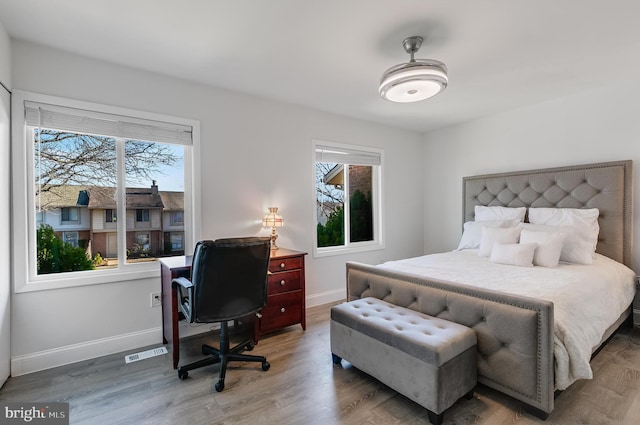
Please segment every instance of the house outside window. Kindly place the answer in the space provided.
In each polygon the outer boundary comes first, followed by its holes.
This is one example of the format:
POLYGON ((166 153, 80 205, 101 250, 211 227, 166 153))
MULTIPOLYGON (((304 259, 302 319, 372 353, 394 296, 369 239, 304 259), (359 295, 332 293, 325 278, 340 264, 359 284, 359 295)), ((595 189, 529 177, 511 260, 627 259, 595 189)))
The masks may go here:
POLYGON ((316 226, 314 252, 315 256, 335 255, 350 251, 363 251, 383 248, 381 207, 381 197, 382 151, 372 148, 316 141, 314 145, 314 186, 316 210, 316 226))
POLYGON ((179 193, 180 207, 184 209, 184 254, 192 254, 194 235, 199 233, 198 201, 192 196, 199 180, 193 168, 194 130, 199 138, 199 123, 195 121, 25 92, 17 90, 13 99, 14 110, 23 112, 14 114, 13 125, 16 157, 26 158, 25 163, 16 164, 16 178, 28 191, 12 192, 17 205, 28 205, 27 215, 14 206, 15 225, 13 230, 14 250, 29 254, 14 261, 15 270, 24 270, 25 280, 16 281, 16 291, 45 289, 141 278, 146 270, 153 274, 157 273, 157 264, 147 264, 161 256, 178 254, 163 251, 163 207, 159 187, 179 193), (128 261, 129 246, 135 242, 152 253, 144 260, 128 261), (52 249, 42 243, 56 244, 56 238, 82 250, 75 253, 52 249), (146 232, 136 236, 134 220, 143 221, 146 232), (81 279, 64 278, 70 273, 92 271, 81 279), (56 257, 61 251, 63 255, 71 255, 82 264, 56 257), (61 269, 60 264, 73 264, 72 269, 61 269), (70 200, 74 204, 59 205, 63 200, 70 200), (54 253, 52 258, 41 257, 46 253, 54 253), (109 276, 120 273, 119 278, 109 276), (48 261, 47 268, 40 266, 48 261), (84 155, 89 151, 96 155, 84 155))

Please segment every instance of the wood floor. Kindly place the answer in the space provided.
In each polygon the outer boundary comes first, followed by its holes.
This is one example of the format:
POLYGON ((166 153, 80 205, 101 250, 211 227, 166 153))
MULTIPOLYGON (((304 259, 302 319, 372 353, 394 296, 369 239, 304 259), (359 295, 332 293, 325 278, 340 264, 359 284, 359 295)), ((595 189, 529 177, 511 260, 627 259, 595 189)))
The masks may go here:
MULTIPOLYGON (((172 367, 170 354, 128 364, 124 363, 124 353, 104 357, 10 379, 0 391, 0 400, 23 402, 68 402, 70 406, 70 423, 107 425, 124 424, 238 424, 290 424, 294 425, 369 424, 430 424, 424 409, 344 362, 342 366, 334 366, 331 362, 328 321, 330 304, 307 309, 307 331, 295 326, 261 340, 253 353, 267 356, 272 368, 264 373, 258 364, 243 364, 228 370, 224 392, 218 393, 214 390, 218 366, 191 371, 188 379, 181 381, 172 367)), ((521 403, 486 387, 479 387, 472 400, 461 400, 445 413, 445 424, 624 424, 635 425, 640 423, 640 328, 626 328, 616 335, 592 362, 595 378, 576 383, 556 399, 556 408, 545 423, 523 412, 521 403)), ((180 344, 182 361, 199 360, 201 342, 215 341, 215 336, 195 336, 180 344)))

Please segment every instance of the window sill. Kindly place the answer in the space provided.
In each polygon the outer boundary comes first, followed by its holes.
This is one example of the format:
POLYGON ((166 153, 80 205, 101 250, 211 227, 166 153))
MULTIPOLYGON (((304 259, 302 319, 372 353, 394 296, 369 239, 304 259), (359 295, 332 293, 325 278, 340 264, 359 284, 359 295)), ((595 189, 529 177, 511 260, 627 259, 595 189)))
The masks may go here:
POLYGON ((371 244, 361 245, 346 247, 342 246, 338 247, 314 248, 313 253, 313 257, 316 258, 343 255, 354 253, 373 251, 379 250, 383 250, 385 247, 383 243, 375 243, 371 244))
POLYGON ((21 284, 16 281, 15 293, 22 293, 79 287, 101 284, 115 283, 160 277, 160 269, 159 262, 155 261, 152 263, 127 265, 121 269, 104 271, 81 271, 69 273, 53 274, 37 276, 21 284))

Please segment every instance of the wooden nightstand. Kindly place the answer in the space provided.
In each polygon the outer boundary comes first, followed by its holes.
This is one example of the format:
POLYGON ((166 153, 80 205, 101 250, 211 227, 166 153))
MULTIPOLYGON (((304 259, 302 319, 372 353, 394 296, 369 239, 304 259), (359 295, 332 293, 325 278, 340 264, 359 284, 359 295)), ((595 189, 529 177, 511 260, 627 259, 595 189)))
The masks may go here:
POLYGON ((304 257, 306 253, 283 248, 271 252, 269 268, 270 274, 268 278, 268 298, 267 305, 263 308, 261 313, 262 317, 256 321, 256 342, 260 335, 300 323, 303 329, 306 329, 305 300, 305 276, 304 257))
POLYGON ((636 292, 635 297, 633 303, 633 320, 634 326, 639 326, 640 328, 640 278, 636 276, 636 292))

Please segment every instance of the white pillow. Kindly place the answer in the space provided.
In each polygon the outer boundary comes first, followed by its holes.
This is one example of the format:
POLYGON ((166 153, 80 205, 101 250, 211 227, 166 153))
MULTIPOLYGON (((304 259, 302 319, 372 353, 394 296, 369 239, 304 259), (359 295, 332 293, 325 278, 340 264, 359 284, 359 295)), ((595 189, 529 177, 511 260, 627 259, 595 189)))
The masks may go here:
POLYGON ((537 245, 533 258, 533 264, 537 266, 550 267, 554 267, 558 265, 566 235, 565 233, 556 233, 541 231, 536 231, 530 230, 525 227, 521 230, 520 239, 520 244, 527 244, 532 243, 537 245))
POLYGON ((597 208, 586 209, 566 208, 529 208, 529 222, 533 224, 539 224, 555 226, 569 226, 575 228, 576 232, 581 234, 580 239, 586 243, 588 241, 592 246, 591 257, 595 259, 595 252, 598 240, 599 226, 598 222, 599 212, 597 208))
POLYGON ((528 267, 532 267, 533 263, 534 253, 537 245, 535 243, 519 244, 504 244, 496 242, 493 247, 489 261, 496 263, 528 267))
POLYGON ((516 220, 523 223, 526 212, 526 207, 514 207, 516 208, 497 206, 475 206, 475 221, 509 220, 516 220))
POLYGON ((518 220, 494 220, 492 221, 485 221, 481 222, 469 221, 464 223, 463 228, 463 234, 456 250, 471 249, 475 249, 479 248, 481 240, 483 227, 513 227, 518 224, 518 220))
POLYGON ((494 243, 510 244, 514 244, 518 242, 521 230, 519 227, 501 228, 497 228, 483 227, 482 232, 482 236, 478 255, 482 257, 490 257, 494 243))
POLYGON ((594 251, 592 237, 591 235, 579 230, 575 227, 569 226, 553 226, 537 224, 521 223, 519 227, 530 231, 552 233, 561 233, 565 235, 565 239, 561 250, 560 261, 578 264, 592 264, 594 251))

